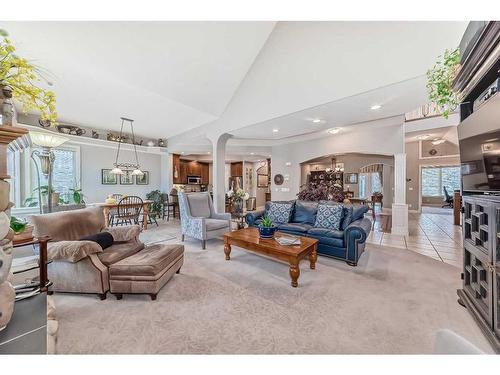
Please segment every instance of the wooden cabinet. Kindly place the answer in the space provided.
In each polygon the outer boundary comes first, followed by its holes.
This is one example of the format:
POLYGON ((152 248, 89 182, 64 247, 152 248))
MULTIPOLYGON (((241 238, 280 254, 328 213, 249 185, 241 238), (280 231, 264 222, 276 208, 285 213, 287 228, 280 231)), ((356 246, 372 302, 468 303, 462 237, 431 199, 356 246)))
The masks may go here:
POLYGON ((181 161, 180 163, 179 180, 179 184, 186 184, 187 182, 187 174, 188 176, 187 169, 187 164, 185 161, 181 161))
POLYGON ((243 163, 241 162, 234 162, 236 163, 231 163, 231 177, 242 177, 243 175, 243 163))
POLYGON ((189 161, 184 163, 186 163, 186 170, 187 176, 200 176, 201 174, 201 169, 199 163, 196 161, 189 161))
POLYGON ((180 155, 176 154, 173 154, 173 164, 172 175, 173 179, 172 180, 174 184, 180 184, 182 183, 180 169, 181 171, 181 164, 180 155))
POLYGON ((209 169, 209 165, 206 163, 198 163, 200 164, 201 174, 200 172, 202 183, 202 184, 207 185, 210 183, 209 169))

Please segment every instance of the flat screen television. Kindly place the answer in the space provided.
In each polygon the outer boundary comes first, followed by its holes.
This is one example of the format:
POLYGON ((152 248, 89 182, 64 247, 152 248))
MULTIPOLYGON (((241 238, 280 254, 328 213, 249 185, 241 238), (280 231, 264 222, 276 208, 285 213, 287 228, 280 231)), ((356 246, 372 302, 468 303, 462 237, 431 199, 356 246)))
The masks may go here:
POLYGON ((479 192, 500 192, 500 129, 495 131, 472 136, 464 139, 460 139, 459 143, 461 164, 462 186, 462 191, 479 192))

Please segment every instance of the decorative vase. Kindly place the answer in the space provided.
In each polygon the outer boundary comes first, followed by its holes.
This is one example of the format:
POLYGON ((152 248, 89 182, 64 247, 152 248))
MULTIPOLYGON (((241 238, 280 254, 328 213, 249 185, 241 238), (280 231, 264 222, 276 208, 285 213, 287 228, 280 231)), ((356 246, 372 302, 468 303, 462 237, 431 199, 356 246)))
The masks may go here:
POLYGON ((243 200, 234 200, 233 203, 233 212, 238 214, 243 213, 243 200))
POLYGON ((6 327, 10 320, 12 316, 14 309, 15 295, 15 291, 10 282, 7 281, 0 284, 0 332, 6 327))
POLYGON ((273 225, 272 227, 264 227, 260 226, 258 227, 259 231, 259 234, 260 238, 267 239, 273 238, 275 233, 277 229, 276 226, 273 225))
POLYGON ((4 85, 0 81, 0 114, 2 118, 2 125, 7 126, 13 126, 15 122, 15 116, 14 107, 12 103, 12 90, 10 86, 4 85))

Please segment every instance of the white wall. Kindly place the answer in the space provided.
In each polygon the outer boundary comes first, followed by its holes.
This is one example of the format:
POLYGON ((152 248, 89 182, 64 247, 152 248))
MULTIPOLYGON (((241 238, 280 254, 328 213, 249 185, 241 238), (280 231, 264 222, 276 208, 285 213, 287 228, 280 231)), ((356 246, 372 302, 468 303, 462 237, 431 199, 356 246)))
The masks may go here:
POLYGON ((332 135, 310 141, 286 144, 274 146, 272 152, 272 200, 284 200, 295 199, 301 183, 301 168, 300 163, 329 154, 348 153, 356 153, 377 154, 391 156, 395 154, 404 152, 404 135, 402 119, 393 118, 392 125, 383 120, 385 126, 381 127, 376 123, 367 123, 363 126, 359 126, 355 131, 350 131, 343 134, 332 135), (283 175, 285 180, 281 186, 275 186, 273 177, 278 173, 283 175))
MULTIPOLYGON (((162 156, 158 153, 152 153, 138 152, 139 163, 143 171, 149 171, 150 177, 149 185, 121 185, 118 180, 117 185, 105 185, 101 184, 101 169, 107 169, 111 168, 116 156, 116 149, 107 147, 101 147, 89 144, 85 145, 80 145, 81 175, 81 186, 87 203, 103 202, 109 194, 117 193, 129 195, 137 195, 144 199, 147 193, 153 190, 161 189, 162 163, 162 156)), ((136 160, 133 151, 120 151, 120 160, 136 160)), ((168 175, 168 172, 163 175, 168 175)))

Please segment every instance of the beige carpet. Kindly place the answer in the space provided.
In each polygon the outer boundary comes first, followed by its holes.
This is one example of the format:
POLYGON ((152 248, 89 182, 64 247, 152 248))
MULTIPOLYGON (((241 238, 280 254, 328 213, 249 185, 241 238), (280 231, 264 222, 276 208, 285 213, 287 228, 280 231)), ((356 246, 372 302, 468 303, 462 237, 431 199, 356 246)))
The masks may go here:
POLYGON ((126 296, 119 302, 112 295, 104 302, 93 296, 55 294, 59 321, 58 353, 212 353, 216 354, 283 353, 431 353, 436 329, 448 328, 462 335, 487 352, 493 352, 465 309, 457 304, 456 290, 460 285, 460 273, 457 268, 407 250, 378 247, 372 244, 355 269, 340 261, 319 257, 316 270, 310 270, 306 262, 302 263, 298 288, 291 288, 287 265, 233 248, 232 261, 225 261, 221 240, 211 240, 204 252, 197 241, 186 241, 186 256, 184 268, 162 289, 157 301, 152 301, 146 296, 126 296))

